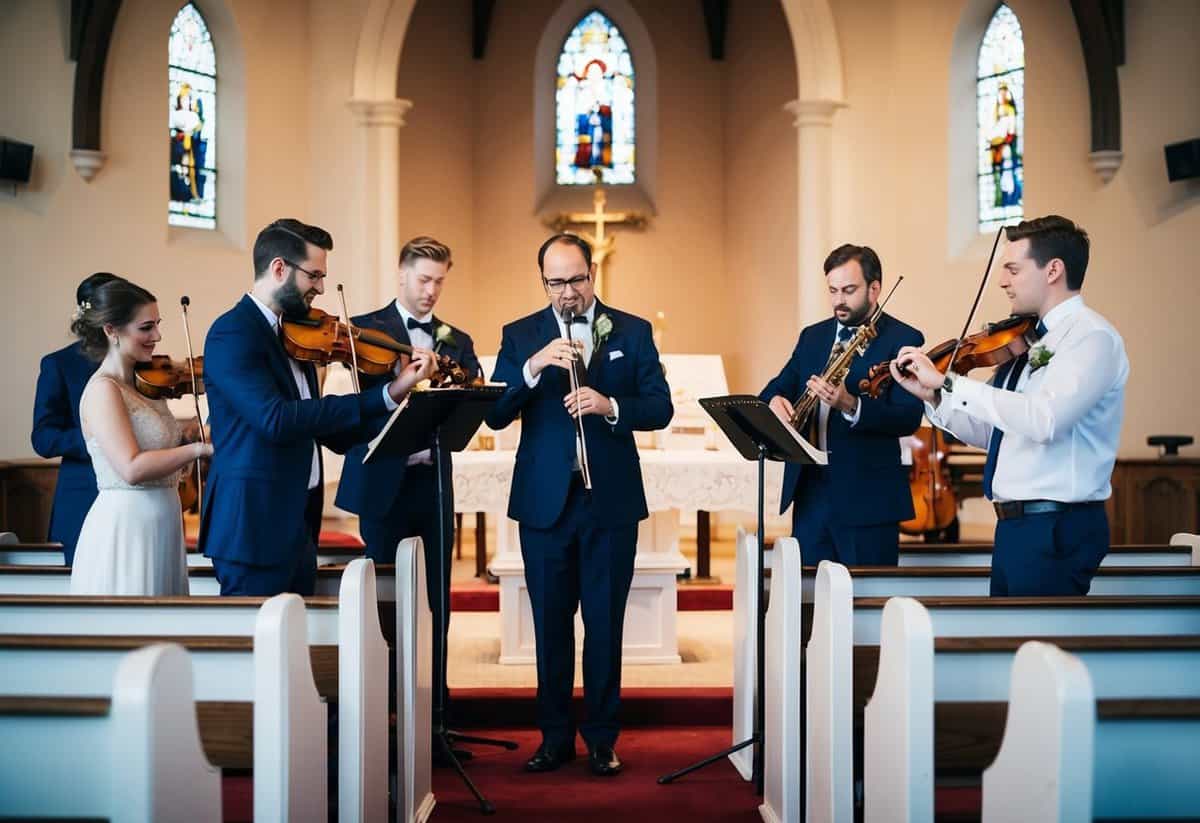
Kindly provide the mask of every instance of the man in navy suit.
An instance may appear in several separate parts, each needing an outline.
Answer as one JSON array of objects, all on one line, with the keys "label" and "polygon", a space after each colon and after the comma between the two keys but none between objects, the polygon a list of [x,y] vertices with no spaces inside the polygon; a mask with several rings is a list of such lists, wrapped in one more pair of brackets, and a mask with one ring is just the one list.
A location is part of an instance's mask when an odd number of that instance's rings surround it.
[{"label": "man in navy suit", "polygon": [[[444,653],[448,637],[451,558],[449,548],[453,543],[454,517],[451,456],[444,448],[441,457],[446,487],[440,522],[436,468],[430,448],[407,456],[375,456],[369,464],[362,463],[367,449],[364,444],[353,447],[347,454],[335,502],[340,508],[358,514],[367,556],[379,563],[394,563],[397,544],[404,538],[419,536],[423,541],[427,589],[435,626],[433,647],[434,687],[442,693],[442,701],[435,701],[435,710],[441,708],[444,716],[434,718],[434,729],[444,728],[448,694]],[[431,350],[454,359],[473,377],[481,373],[471,337],[462,330],[442,321],[433,312],[452,264],[451,249],[431,237],[420,236],[406,243],[399,256],[399,297],[381,309],[352,319],[355,326],[383,331],[400,342]],[[365,392],[386,381],[381,378],[363,377],[361,384]]]},{"label": "man in navy suit", "polygon": [[[594,295],[591,247],[577,235],[559,234],[544,242],[537,257],[550,306],[505,326],[493,380],[509,386],[488,417],[489,427],[502,430],[520,414],[523,427],[512,479],[508,516],[517,520],[535,629],[538,682],[538,722],[544,741],[524,768],[533,772],[551,771],[575,757],[575,725],[570,712],[575,658],[574,613],[581,605],[585,632],[583,664],[586,721],[578,727],[588,747],[590,766],[596,775],[616,775],[622,766],[614,750],[618,726],[623,618],[634,569],[638,522],[648,514],[633,431],[664,429],[673,415],[670,394],[647,321],[600,304]],[[586,386],[572,393],[568,371],[579,357]],[[587,455],[580,452],[573,415],[581,414]],[[593,488],[585,489],[580,469],[586,458]],[[565,314],[574,317],[568,330]]]},{"label": "man in navy suit", "polygon": [[205,345],[205,379],[214,452],[205,495],[198,547],[212,559],[222,595],[269,595],[288,591],[309,595],[315,588],[316,551],[323,500],[320,444],[341,452],[369,438],[415,383],[433,374],[432,352],[415,349],[412,358],[390,382],[355,395],[320,397],[314,366],[290,359],[278,332],[281,315],[304,318],[314,298],[322,292],[331,237],[322,229],[289,219],[276,220],[259,233],[254,248],[255,281],[251,292],[212,324]]},{"label": "man in navy suit", "polygon": [[[75,343],[44,356],[41,362],[35,397],[31,439],[34,450],[44,458],[61,457],[47,540],[62,543],[66,567],[71,566],[79,534],[85,517],[97,495],[97,482],[80,426],[79,409],[81,393],[98,366],[83,354],[80,343]],[[110,273],[101,272],[86,277],[76,289],[77,310],[88,302],[94,289],[118,277]]]},{"label": "man in navy suit", "polygon": [[922,404],[893,385],[878,399],[857,395],[857,386],[871,365],[894,358],[901,347],[922,345],[922,333],[885,313],[876,321],[877,336],[852,365],[844,381],[836,387],[822,377],[834,355],[843,351],[858,327],[869,319],[877,307],[883,275],[877,254],[869,247],[846,244],[834,250],[823,263],[834,317],[804,328],[787,365],[759,394],[785,422],[791,418],[794,403],[809,389],[820,399],[804,432],[829,454],[828,466],[785,466],[780,514],[793,505],[793,535],[798,540],[806,566],[828,558],[847,565],[898,565],[898,523],[914,516],[906,466],[902,465],[899,438],[913,433],[921,423]]}]

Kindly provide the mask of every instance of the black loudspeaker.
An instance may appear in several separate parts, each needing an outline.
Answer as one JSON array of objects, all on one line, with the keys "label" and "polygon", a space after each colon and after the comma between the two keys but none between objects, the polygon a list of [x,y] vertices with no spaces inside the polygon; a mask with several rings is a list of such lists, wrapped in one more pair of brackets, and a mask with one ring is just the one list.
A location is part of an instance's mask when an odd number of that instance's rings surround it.
[{"label": "black loudspeaker", "polygon": [[30,178],[34,146],[30,144],[24,143],[6,138],[0,136],[0,179],[22,183],[28,183]]},{"label": "black loudspeaker", "polygon": [[1164,146],[1164,150],[1169,181],[1173,182],[1186,179],[1200,177],[1200,138]]}]

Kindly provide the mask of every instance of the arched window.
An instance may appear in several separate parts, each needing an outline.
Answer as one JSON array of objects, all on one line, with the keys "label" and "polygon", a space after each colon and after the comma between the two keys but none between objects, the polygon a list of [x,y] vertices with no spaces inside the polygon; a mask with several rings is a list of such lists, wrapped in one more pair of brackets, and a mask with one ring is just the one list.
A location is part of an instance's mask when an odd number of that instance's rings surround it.
[{"label": "arched window", "polygon": [[612,21],[598,10],[591,10],[582,17],[567,36],[558,58],[556,96],[556,182],[561,185],[590,184],[594,182],[593,168],[602,169],[604,183],[629,184],[635,181],[635,78],[632,58],[626,41]]},{"label": "arched window", "polygon": [[985,32],[979,49],[976,80],[978,122],[978,222],[980,232],[989,232],[1004,224],[1016,222],[1023,218],[1024,90],[1024,52],[1022,31],[1017,17],[1007,5],[1001,4],[995,11]]},{"label": "arched window", "polygon": [[216,148],[215,131],[216,99],[216,56],[208,26],[196,6],[188,2],[176,15],[170,30],[168,60],[170,159],[170,185],[168,222],[172,225],[210,229],[216,229]]}]

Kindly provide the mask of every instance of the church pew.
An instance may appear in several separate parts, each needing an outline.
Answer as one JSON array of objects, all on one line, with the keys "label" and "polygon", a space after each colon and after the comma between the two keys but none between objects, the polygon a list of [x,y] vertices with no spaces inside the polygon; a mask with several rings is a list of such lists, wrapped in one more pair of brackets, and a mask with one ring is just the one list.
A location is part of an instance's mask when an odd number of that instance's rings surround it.
[{"label": "church pew", "polygon": [[[810,790],[807,797],[816,813],[815,820],[841,820],[851,807],[852,778],[848,777],[853,755],[852,739],[855,708],[863,705],[870,681],[862,668],[864,654],[878,655],[879,633],[885,598],[854,598],[850,571],[838,564],[823,562],[818,570],[809,642],[805,659],[808,690],[806,709]],[[927,608],[939,637],[1014,637],[1200,634],[1200,598],[1177,596],[1141,597],[1088,597],[1068,598],[922,597],[919,601]],[[832,684],[816,690],[816,683]],[[778,651],[769,648],[768,659]]]},{"label": "church pew", "polygon": [[[866,820],[931,821],[935,774],[953,772],[976,775],[993,760],[1000,745],[1014,656],[1027,641],[1019,637],[935,638],[929,612],[914,598],[890,598],[883,610],[877,674],[872,695],[864,711],[864,787]],[[1087,670],[1095,698],[1105,701],[1169,701],[1174,711],[1180,700],[1200,701],[1200,634],[1157,637],[1043,637],[1046,642],[1072,654]],[[1199,737],[1192,747],[1200,754]]]},{"label": "church pew", "polygon": [[[342,610],[333,598],[321,597],[307,599],[309,644],[338,647],[339,752],[339,795],[343,803],[369,804],[387,796],[387,721],[387,699],[386,646],[381,635],[373,565],[363,559],[353,562],[341,579]],[[246,635],[247,615],[263,601],[259,598],[186,597],[170,599],[0,596],[0,632],[57,634],[144,633],[151,624],[159,634]],[[421,566],[423,562],[419,539],[402,541],[397,550],[396,573],[400,574],[401,601],[395,605],[390,633],[397,641],[397,705],[403,707],[398,722],[412,726],[428,721],[430,689],[419,689],[411,669],[418,662],[414,647],[428,648],[431,625]],[[422,749],[418,740],[400,760],[410,791],[397,799],[404,820],[423,819],[434,803],[428,780],[428,732]],[[120,617],[112,613],[111,606],[124,607]],[[361,749],[350,746],[361,739]]]},{"label": "church pew", "polygon": [[[5,532],[14,539],[7,542],[0,542],[0,565],[23,565],[64,566],[65,562],[61,544],[48,542],[38,543],[20,543],[11,532]],[[318,546],[317,557],[318,565],[345,564],[364,556],[363,547],[327,546]],[[212,567],[212,561],[193,547],[188,547],[186,551],[186,560],[189,567],[199,566]]]},{"label": "church pew", "polygon": [[[735,688],[733,696],[732,746],[750,738],[754,731],[754,711],[757,671],[756,667],[757,644],[753,642],[760,590],[757,579],[757,537],[739,526],[736,531],[735,550],[735,579],[732,611],[734,684],[746,684],[745,688]],[[747,747],[729,755],[730,760],[745,781],[753,779],[753,748]]]},{"label": "church pew", "polygon": [[[941,544],[901,543],[898,562],[901,567],[912,566],[990,566],[993,546],[989,543],[969,544]],[[1164,544],[1129,544],[1112,546],[1101,563],[1101,568],[1121,566],[1156,566],[1191,565],[1193,561],[1191,547],[1180,543]]]},{"label": "church pew", "polygon": [[[923,567],[861,567],[848,567],[854,580],[855,595],[863,597],[917,596],[985,596],[989,594],[991,569],[983,567],[945,566]],[[1119,566],[1098,568],[1089,591],[1089,596],[1122,595],[1144,596],[1159,595],[1200,595],[1200,566]],[[810,603],[817,570],[812,566],[803,568],[804,600]]]},{"label": "church pew", "polygon": [[983,822],[991,823],[1050,823],[1054,821],[1105,819],[1196,819],[1200,814],[1200,784],[1194,778],[1194,762],[1200,747],[1200,700],[1095,700],[1091,694],[1086,668],[1067,654],[1042,644],[1031,643],[1019,653],[1013,667],[1011,697],[999,754],[983,775]]},{"label": "church pew", "polygon": [[104,699],[0,697],[0,817],[85,817],[105,819],[114,823],[150,823],[169,819],[216,823],[222,819],[220,772],[206,761],[198,735],[192,691],[193,678],[188,653],[176,645],[156,645],[123,654],[109,688],[110,696]]}]

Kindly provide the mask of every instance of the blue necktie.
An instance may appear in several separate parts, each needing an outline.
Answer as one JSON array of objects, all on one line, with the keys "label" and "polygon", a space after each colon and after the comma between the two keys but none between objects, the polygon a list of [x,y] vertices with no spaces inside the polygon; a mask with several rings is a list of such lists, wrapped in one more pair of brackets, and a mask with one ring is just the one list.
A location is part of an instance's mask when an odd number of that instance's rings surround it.
[{"label": "blue necktie", "polygon": [[844,326],[839,329],[837,336],[837,340],[843,343],[847,342],[856,331],[857,327],[850,327]]},{"label": "blue necktie", "polygon": [[[1003,436],[1003,431],[995,426],[990,439],[985,465],[982,485],[985,497],[989,500],[993,499],[992,484],[996,468],[999,449]],[[1028,361],[1028,354],[1023,354],[999,369],[993,378],[992,385],[998,387],[1004,384],[1004,388],[1011,391],[1015,389]]]}]

